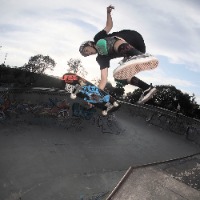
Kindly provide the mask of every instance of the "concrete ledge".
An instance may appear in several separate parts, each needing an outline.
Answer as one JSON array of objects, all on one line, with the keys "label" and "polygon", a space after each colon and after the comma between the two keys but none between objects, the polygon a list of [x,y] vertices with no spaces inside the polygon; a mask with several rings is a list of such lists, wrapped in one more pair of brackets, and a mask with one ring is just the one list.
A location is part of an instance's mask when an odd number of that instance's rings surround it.
[{"label": "concrete ledge", "polygon": [[106,200],[112,200],[130,199],[138,200],[145,199],[179,200],[190,199],[195,200],[199,200],[200,196],[200,185],[199,181],[200,177],[200,156],[196,155],[188,158],[171,161],[158,164],[150,164],[145,166],[135,167],[130,167],[126,173],[118,184]]},{"label": "concrete ledge", "polygon": [[144,120],[148,123],[155,126],[159,127],[160,129],[169,131],[169,132],[181,135],[185,138],[199,145],[200,145],[200,121],[195,119],[184,116],[184,115],[172,112],[165,109],[161,109],[161,108],[144,105],[145,106],[125,103],[123,103],[123,107],[128,107],[127,111],[133,116],[140,118]]}]

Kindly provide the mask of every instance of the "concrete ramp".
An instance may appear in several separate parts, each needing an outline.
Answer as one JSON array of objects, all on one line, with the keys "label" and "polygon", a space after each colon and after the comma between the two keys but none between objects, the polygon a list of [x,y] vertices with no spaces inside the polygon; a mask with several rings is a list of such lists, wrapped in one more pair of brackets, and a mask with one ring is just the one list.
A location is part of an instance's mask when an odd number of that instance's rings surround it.
[{"label": "concrete ramp", "polygon": [[183,200],[187,199],[198,200],[200,199],[200,184],[199,180],[200,176],[199,174],[200,166],[200,156],[194,156],[188,158],[156,164],[152,164],[139,167],[130,167],[129,169],[107,199],[108,200],[119,200],[123,199],[130,200],[152,199],[173,200]]},{"label": "concrete ramp", "polygon": [[[39,199],[44,200],[48,199],[73,200],[106,199],[123,176],[130,166],[136,166],[189,156],[200,152],[199,143],[199,122],[193,120],[182,116],[176,116],[172,113],[155,108],[132,105],[122,103],[120,110],[106,117],[102,117],[95,109],[89,110],[85,109],[85,105],[78,99],[73,102],[65,92],[41,88],[36,88],[31,90],[2,89],[1,94],[1,103],[4,107],[1,113],[0,130],[0,199],[9,200],[27,199],[32,200]],[[156,175],[160,174],[152,169],[148,169],[146,177],[154,173]]]}]

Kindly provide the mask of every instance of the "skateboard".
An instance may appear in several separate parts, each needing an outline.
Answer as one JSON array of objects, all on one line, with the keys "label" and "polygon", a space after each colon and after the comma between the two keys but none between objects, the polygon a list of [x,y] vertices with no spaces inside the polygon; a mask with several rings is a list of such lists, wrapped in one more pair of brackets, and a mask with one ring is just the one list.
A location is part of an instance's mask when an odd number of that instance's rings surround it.
[{"label": "skateboard", "polygon": [[71,99],[75,99],[77,96],[82,99],[88,103],[93,105],[98,108],[102,111],[102,115],[106,116],[108,113],[116,111],[120,106],[119,102],[114,98],[113,97],[90,82],[74,73],[67,73],[63,75],[62,80],[64,80],[65,84],[65,90],[70,93],[70,95]]},{"label": "skateboard", "polygon": [[120,62],[118,67],[113,71],[113,77],[117,80],[122,80],[126,79],[131,78],[136,74],[140,72],[140,71],[151,70],[157,67],[159,63],[157,58],[148,54],[144,54],[137,56],[133,56],[128,58],[124,61],[122,61]]}]

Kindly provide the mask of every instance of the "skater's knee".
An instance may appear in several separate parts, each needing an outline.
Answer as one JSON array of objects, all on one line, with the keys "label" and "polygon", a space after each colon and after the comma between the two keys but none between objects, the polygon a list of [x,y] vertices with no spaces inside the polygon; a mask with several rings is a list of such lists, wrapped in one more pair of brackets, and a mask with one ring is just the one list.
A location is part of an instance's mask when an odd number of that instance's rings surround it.
[{"label": "skater's knee", "polygon": [[117,53],[119,51],[119,47],[123,44],[127,42],[121,39],[116,39],[116,42],[114,44],[114,49]]},{"label": "skater's knee", "polygon": [[123,42],[118,46],[117,52],[122,55],[124,55],[129,51],[133,49],[133,45],[132,47],[129,43]]}]

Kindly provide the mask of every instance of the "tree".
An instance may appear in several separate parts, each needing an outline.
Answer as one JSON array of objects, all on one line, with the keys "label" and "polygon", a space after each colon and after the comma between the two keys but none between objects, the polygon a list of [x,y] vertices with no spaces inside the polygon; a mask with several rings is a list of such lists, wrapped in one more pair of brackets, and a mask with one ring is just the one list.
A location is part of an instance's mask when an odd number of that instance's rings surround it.
[{"label": "tree", "polygon": [[114,87],[112,91],[111,95],[117,99],[121,99],[123,97],[125,89],[123,88]]},{"label": "tree", "polygon": [[123,96],[124,92],[125,91],[123,87],[116,87],[118,86],[114,87],[112,86],[111,82],[108,81],[106,84],[105,89],[104,90],[110,94],[112,96],[117,99],[119,99]]},{"label": "tree", "polygon": [[[157,86],[158,91],[154,97],[153,99],[153,103],[151,104],[158,106],[168,109],[168,110],[177,111],[177,110],[183,114],[190,117],[194,117],[195,115],[194,113],[196,108],[198,108],[198,104],[195,101],[195,97],[194,93],[191,97],[190,95],[179,90],[175,87],[170,85],[169,86],[161,85],[162,86]],[[197,112],[199,111],[197,110],[196,110]]]},{"label": "tree", "polygon": [[193,112],[193,117],[197,119],[200,119],[200,107],[197,103],[194,107]]},{"label": "tree", "polygon": [[73,73],[77,74],[82,77],[84,77],[88,74],[82,64],[80,59],[73,59],[71,58],[67,63],[67,64],[69,67],[70,68],[66,71],[69,73]]},{"label": "tree", "polygon": [[167,109],[171,110],[175,110],[177,107],[177,103],[179,102],[181,91],[176,89],[174,86],[170,85],[161,85],[156,87],[158,90],[155,96],[154,97],[154,104]]},{"label": "tree", "polygon": [[120,98],[124,95],[125,89],[124,90],[125,83],[124,85],[123,81],[119,81],[115,80],[116,81],[116,85],[113,91],[113,96],[114,96],[119,99]]},{"label": "tree", "polygon": [[40,54],[34,56],[29,59],[28,64],[26,64],[22,67],[20,68],[23,70],[37,73],[41,74],[44,74],[45,70],[53,70],[56,64],[54,60],[48,56],[44,56]]}]

